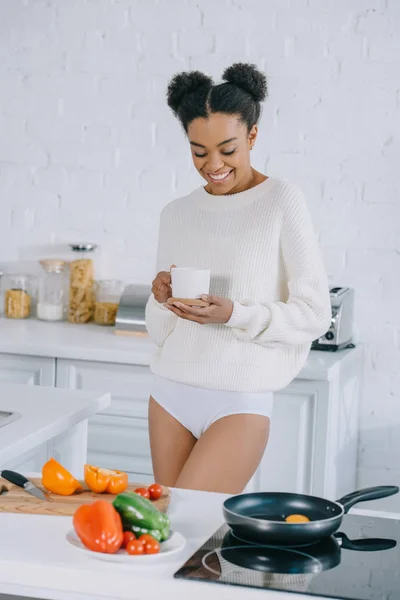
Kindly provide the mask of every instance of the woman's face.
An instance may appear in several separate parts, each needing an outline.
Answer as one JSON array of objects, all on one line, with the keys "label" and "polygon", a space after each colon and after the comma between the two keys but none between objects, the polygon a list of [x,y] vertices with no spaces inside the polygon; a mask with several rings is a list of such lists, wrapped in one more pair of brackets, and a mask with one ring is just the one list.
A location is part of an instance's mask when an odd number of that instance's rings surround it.
[{"label": "woman's face", "polygon": [[250,150],[254,144],[257,134],[257,126],[253,127],[249,134],[246,125],[242,123],[236,115],[229,115],[221,113],[213,113],[207,118],[198,118],[191,122],[188,128],[188,136],[191,147],[194,165],[200,174],[207,182],[206,190],[212,194],[218,195],[235,193],[245,188],[252,175],[250,160]]}]

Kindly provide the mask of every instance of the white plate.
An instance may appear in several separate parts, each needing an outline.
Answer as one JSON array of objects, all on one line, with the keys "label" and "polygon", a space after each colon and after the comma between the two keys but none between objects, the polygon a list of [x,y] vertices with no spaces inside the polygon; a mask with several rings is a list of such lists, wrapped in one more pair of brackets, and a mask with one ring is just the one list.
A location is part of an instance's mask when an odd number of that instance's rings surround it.
[{"label": "white plate", "polygon": [[78,550],[84,553],[88,556],[100,560],[118,563],[127,563],[131,564],[137,561],[146,561],[160,559],[163,557],[168,557],[173,554],[178,552],[184,548],[186,541],[182,534],[174,531],[168,540],[160,544],[160,552],[156,554],[130,555],[123,549],[114,554],[110,554],[91,551],[84,546],[76,534],[74,530],[68,532],[66,538],[68,543]]}]

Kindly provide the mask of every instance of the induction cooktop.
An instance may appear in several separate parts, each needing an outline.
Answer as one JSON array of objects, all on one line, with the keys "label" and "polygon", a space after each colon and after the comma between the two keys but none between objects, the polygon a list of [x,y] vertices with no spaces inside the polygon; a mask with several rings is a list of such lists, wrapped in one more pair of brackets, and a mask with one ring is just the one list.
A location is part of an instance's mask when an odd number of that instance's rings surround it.
[{"label": "induction cooktop", "polygon": [[400,520],[354,515],[346,515],[338,533],[317,543],[299,547],[250,544],[235,538],[227,525],[223,525],[184,565],[175,575],[175,578],[304,594],[353,600],[400,600]]}]

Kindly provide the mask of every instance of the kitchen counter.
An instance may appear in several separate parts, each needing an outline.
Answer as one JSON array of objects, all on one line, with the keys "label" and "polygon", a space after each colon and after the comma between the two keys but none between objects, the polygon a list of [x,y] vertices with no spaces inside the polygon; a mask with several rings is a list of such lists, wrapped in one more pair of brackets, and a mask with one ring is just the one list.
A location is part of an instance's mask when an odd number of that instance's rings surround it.
[{"label": "kitchen counter", "polygon": [[[180,490],[172,490],[172,499],[169,513],[175,530],[181,532],[187,540],[186,546],[179,554],[150,561],[148,567],[132,558],[132,565],[117,565],[91,558],[69,546],[65,538],[71,527],[71,518],[30,515],[0,514],[0,528],[2,539],[0,547],[0,593],[58,600],[78,600],[111,599],[147,600],[151,598],[165,598],[202,600],[206,597],[210,600],[260,599],[268,597],[275,600],[293,599],[293,595],[282,592],[268,591],[174,579],[173,575],[186,561],[223,523],[221,507],[226,495]],[[399,519],[400,515],[396,514],[352,509],[351,513]],[[304,594],[302,598],[311,598]]]},{"label": "kitchen counter", "polygon": [[[32,319],[18,321],[2,318],[0,322],[0,353],[19,355],[50,357],[64,359],[94,361],[121,364],[149,365],[151,357],[155,349],[154,343],[146,336],[121,336],[115,335],[113,328],[100,327],[93,324],[81,325],[76,325],[65,322],[44,322]],[[335,353],[316,351],[311,351],[306,364],[297,378],[308,380],[321,380],[330,381],[335,375],[343,364],[354,359],[361,349],[358,348]]]},{"label": "kitchen counter", "polygon": [[0,384],[0,410],[18,412],[20,417],[0,428],[0,469],[15,459],[50,440],[58,439],[58,453],[63,455],[62,460],[64,466],[80,473],[86,457],[87,437],[87,419],[110,405],[111,399],[108,393],[80,391],[13,384]]}]

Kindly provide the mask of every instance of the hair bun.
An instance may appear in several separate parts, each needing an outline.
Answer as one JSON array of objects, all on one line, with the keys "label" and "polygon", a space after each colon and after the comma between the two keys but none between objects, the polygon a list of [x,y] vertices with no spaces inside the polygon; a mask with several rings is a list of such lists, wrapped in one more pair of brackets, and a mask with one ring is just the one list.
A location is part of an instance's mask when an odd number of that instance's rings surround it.
[{"label": "hair bun", "polygon": [[257,68],[254,64],[236,63],[224,70],[223,76],[223,80],[240,88],[250,94],[256,102],[262,102],[267,97],[267,79],[265,75],[257,69]]},{"label": "hair bun", "polygon": [[183,72],[174,76],[168,86],[167,97],[167,103],[174,112],[176,114],[185,96],[197,92],[202,88],[211,89],[213,83],[211,77],[208,76],[198,71],[194,71],[190,72]]}]

